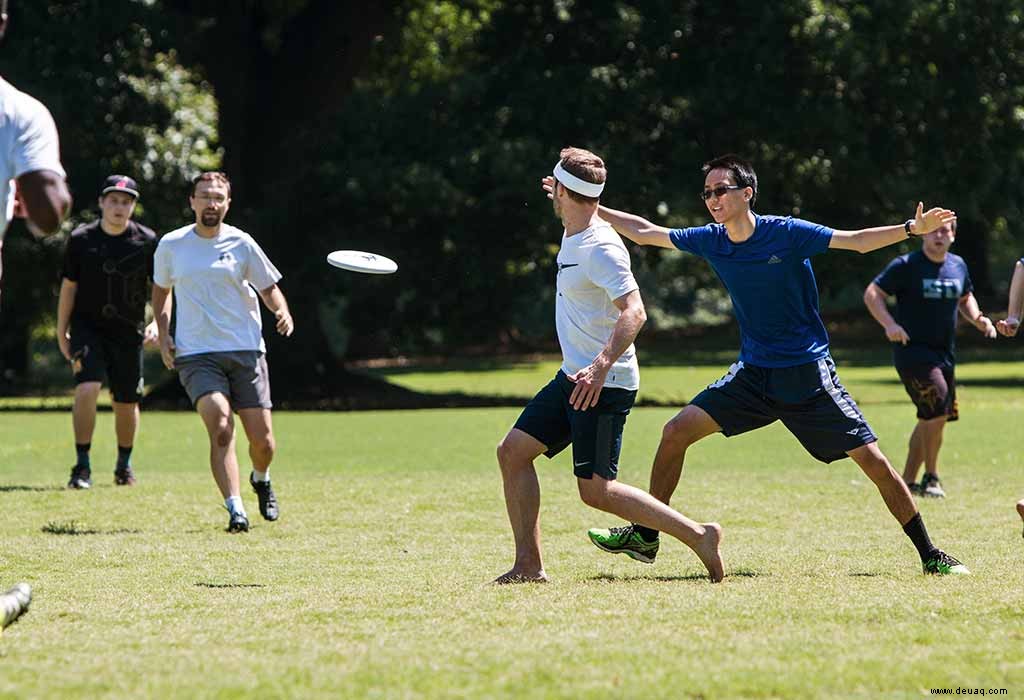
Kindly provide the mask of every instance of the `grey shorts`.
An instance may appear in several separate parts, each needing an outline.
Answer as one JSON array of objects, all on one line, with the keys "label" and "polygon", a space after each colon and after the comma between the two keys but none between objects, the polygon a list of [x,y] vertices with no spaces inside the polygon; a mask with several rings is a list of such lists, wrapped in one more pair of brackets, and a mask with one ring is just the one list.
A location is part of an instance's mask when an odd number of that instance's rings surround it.
[{"label": "grey shorts", "polygon": [[202,396],[215,392],[223,393],[228,398],[234,410],[253,408],[272,408],[268,368],[264,354],[258,351],[205,352],[175,359],[175,364],[182,384],[194,407]]}]

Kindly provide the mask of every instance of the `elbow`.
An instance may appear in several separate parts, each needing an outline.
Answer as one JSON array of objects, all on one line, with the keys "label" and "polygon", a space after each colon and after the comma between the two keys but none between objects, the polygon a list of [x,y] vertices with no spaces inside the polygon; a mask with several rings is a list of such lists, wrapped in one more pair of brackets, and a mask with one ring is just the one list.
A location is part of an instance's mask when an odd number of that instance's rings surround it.
[{"label": "elbow", "polygon": [[647,323],[648,317],[645,307],[641,305],[637,307],[635,314],[637,325],[638,331]]}]

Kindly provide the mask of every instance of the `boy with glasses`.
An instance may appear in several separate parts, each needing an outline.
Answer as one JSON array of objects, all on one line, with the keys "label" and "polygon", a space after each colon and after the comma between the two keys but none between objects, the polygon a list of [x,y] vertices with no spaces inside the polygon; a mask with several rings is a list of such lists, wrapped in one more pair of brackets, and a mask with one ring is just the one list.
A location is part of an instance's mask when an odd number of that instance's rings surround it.
[{"label": "boy with glasses", "polygon": [[[704,164],[705,183],[702,197],[715,223],[699,227],[669,230],[634,215],[601,207],[600,213],[620,234],[638,244],[680,249],[706,258],[729,292],[741,334],[740,357],[721,379],[711,384],[665,425],[651,474],[651,494],[667,504],[678,483],[687,447],[717,431],[731,437],[781,420],[814,458],[826,463],[850,456],[875,485],[889,509],[918,550],[925,574],[969,573],[965,566],[932,544],[908,488],[878,447],[876,437],[838,378],[829,350],[829,339],[819,313],[817,287],[809,258],[832,248],[868,252],[933,230],[955,219],[954,212],[937,207],[925,212],[919,203],[915,217],[897,225],[849,231],[841,231],[790,217],[756,215],[751,209],[757,193],[757,178],[752,165],[735,155],[726,155]],[[660,545],[657,531],[633,524],[609,530],[593,529],[587,534],[598,548],[652,563]]]}]

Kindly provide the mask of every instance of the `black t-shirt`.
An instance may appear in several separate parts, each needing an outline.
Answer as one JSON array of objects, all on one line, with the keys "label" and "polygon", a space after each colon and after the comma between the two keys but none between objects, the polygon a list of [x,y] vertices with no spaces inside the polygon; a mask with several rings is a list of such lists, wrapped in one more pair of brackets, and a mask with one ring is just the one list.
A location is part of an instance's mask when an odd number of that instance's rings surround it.
[{"label": "black t-shirt", "polygon": [[955,336],[959,301],[974,290],[966,264],[960,256],[948,252],[943,263],[933,262],[919,250],[896,258],[875,278],[874,283],[887,293],[896,297],[896,320],[908,334],[909,340],[906,346],[894,344],[894,360],[897,367],[924,364],[954,366]]},{"label": "black t-shirt", "polygon": [[73,230],[65,250],[62,276],[78,285],[71,318],[109,325],[126,325],[140,327],[144,323],[146,303],[149,297],[149,286],[153,273],[153,260],[157,242],[156,234],[150,229],[131,220],[122,235],[113,236],[103,232],[99,220]]}]

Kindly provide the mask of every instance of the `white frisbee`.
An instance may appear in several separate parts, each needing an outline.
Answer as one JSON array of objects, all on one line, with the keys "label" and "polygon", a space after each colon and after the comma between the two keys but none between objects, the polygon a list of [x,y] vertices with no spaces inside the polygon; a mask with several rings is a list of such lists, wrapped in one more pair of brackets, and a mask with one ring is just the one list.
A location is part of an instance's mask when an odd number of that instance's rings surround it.
[{"label": "white frisbee", "polygon": [[367,252],[351,250],[337,250],[327,255],[327,262],[335,267],[351,271],[372,274],[388,274],[396,272],[398,268],[397,263],[387,257]]}]

